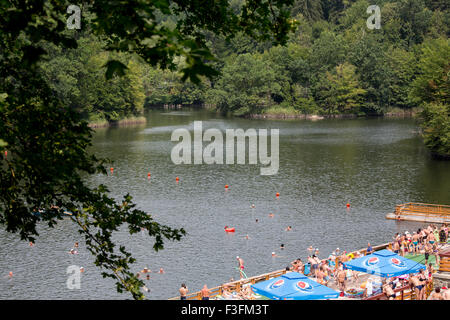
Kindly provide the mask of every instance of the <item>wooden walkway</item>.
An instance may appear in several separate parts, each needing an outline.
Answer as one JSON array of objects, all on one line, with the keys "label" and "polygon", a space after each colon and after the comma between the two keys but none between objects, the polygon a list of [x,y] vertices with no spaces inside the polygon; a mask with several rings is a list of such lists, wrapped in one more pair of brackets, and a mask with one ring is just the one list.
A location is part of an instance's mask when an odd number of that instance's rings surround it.
[{"label": "wooden walkway", "polygon": [[401,221],[412,221],[432,223],[450,223],[450,206],[446,205],[429,204],[421,203],[414,203],[410,202],[396,206],[395,212],[386,215],[386,219],[396,220]]}]

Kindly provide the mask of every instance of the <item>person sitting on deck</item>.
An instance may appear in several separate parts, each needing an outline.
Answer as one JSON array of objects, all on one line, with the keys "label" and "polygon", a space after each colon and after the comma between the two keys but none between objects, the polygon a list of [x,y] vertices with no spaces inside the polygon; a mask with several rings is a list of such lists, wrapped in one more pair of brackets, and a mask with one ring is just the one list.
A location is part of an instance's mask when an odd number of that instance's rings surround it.
[{"label": "person sitting on deck", "polygon": [[390,283],[389,284],[385,278],[383,281],[382,290],[382,292],[386,295],[389,300],[394,300],[396,295]]},{"label": "person sitting on deck", "polygon": [[441,293],[441,289],[438,287],[436,287],[434,292],[432,293],[428,299],[431,300],[444,300],[444,299]]}]

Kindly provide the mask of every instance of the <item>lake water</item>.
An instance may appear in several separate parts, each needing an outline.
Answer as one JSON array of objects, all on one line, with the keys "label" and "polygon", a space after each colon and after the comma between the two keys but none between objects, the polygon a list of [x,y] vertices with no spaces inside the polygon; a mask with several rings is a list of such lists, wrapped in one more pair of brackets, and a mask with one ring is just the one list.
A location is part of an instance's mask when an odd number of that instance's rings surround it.
[{"label": "lake water", "polygon": [[[145,295],[150,299],[166,299],[177,295],[181,282],[186,283],[192,293],[206,284],[211,288],[238,276],[236,255],[244,258],[247,277],[285,268],[296,257],[306,258],[309,245],[319,248],[321,258],[325,258],[337,247],[347,251],[366,247],[368,241],[375,245],[389,241],[394,233],[406,230],[415,231],[422,224],[385,220],[385,214],[394,210],[396,204],[415,202],[450,204],[450,163],[431,159],[419,136],[414,119],[363,119],[307,121],[253,120],[226,118],[204,111],[149,111],[147,124],[140,126],[96,129],[92,149],[98,156],[113,159],[114,175],[89,177],[89,184],[106,184],[115,198],[119,199],[128,192],[132,195],[138,207],[150,213],[158,222],[186,229],[187,235],[179,242],[166,242],[165,249],[157,253],[152,250],[153,240],[142,234],[131,236],[124,230],[114,235],[117,241],[125,244],[137,260],[133,267],[136,272],[146,266],[155,271],[164,268],[165,274],[152,273],[147,285],[151,291]],[[103,279],[70,219],[64,219],[53,230],[40,225],[41,234],[33,248],[16,235],[0,230],[0,299],[130,299],[130,294],[117,294],[113,279]],[[192,128],[194,119],[203,121],[203,128],[232,129],[280,129],[280,167],[277,175],[263,176],[259,174],[260,165],[174,165],[169,156],[176,143],[169,140],[175,128]],[[86,271],[82,274],[81,289],[68,290],[66,268],[71,265],[83,266]],[[75,241],[80,241],[79,255],[68,254]],[[237,228],[234,234],[224,233],[225,225]],[[14,271],[13,279],[8,279],[8,271]],[[280,257],[272,258],[271,252],[276,252]],[[284,231],[287,226],[292,226],[293,231]],[[147,172],[151,172],[151,180],[147,179]],[[285,249],[280,251],[280,244],[285,244]],[[346,202],[352,205],[347,211]]]}]

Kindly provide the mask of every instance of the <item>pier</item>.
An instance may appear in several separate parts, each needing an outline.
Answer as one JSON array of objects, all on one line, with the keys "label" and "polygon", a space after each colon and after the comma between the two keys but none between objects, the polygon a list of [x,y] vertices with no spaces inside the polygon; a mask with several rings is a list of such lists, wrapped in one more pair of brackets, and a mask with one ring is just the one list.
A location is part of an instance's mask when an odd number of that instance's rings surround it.
[{"label": "pier", "polygon": [[411,221],[433,223],[440,223],[438,224],[446,223],[450,223],[450,206],[446,205],[429,204],[421,203],[414,203],[410,202],[396,206],[395,212],[386,214],[386,219],[396,220],[401,221]]}]

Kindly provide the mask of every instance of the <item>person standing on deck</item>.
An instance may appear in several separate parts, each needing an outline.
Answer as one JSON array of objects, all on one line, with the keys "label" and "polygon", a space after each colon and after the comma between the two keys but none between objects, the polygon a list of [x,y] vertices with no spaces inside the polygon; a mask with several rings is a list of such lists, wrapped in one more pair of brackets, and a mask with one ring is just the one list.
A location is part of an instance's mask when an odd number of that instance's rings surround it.
[{"label": "person standing on deck", "polygon": [[240,279],[243,279],[244,277],[243,271],[244,269],[244,263],[243,259],[238,256],[236,258],[238,261],[239,266],[238,266],[240,274]]},{"label": "person standing on deck", "polygon": [[373,253],[373,249],[369,241],[366,251],[366,255],[372,254]]},{"label": "person standing on deck", "polygon": [[183,283],[182,282],[181,287],[179,290],[180,294],[180,300],[185,300],[187,299],[186,295],[187,297],[188,290],[187,286]]},{"label": "person standing on deck", "polygon": [[206,284],[205,284],[201,291],[202,300],[209,300],[209,296],[210,294],[209,289],[208,289]]},{"label": "person standing on deck", "polygon": [[427,242],[426,244],[425,242],[425,265],[429,264],[428,263],[428,261],[430,254],[433,254],[433,248],[431,244]]}]

